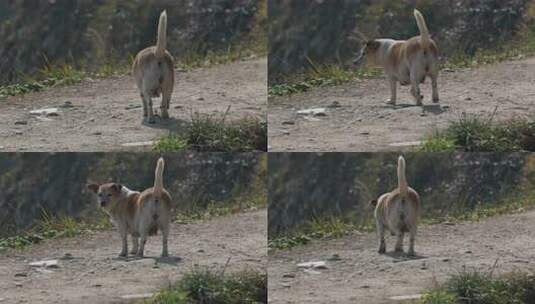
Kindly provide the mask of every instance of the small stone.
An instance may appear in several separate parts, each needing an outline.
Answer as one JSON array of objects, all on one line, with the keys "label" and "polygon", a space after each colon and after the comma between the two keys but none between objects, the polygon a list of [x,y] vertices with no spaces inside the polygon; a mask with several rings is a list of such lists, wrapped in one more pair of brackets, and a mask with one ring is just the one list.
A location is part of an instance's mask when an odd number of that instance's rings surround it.
[{"label": "small stone", "polygon": [[200,101],[204,101],[206,99],[202,97],[200,97],[196,100]]},{"label": "small stone", "polygon": [[281,123],[283,124],[281,125],[295,125],[295,121],[285,121]]},{"label": "small stone", "polygon": [[298,116],[299,115],[303,115],[322,116],[327,116],[326,109],[324,108],[312,108],[314,109],[309,109],[297,111]]},{"label": "small stone", "polygon": [[29,123],[26,121],[17,121],[16,120],[15,125],[26,125]]},{"label": "small stone", "polygon": [[32,267],[36,267],[55,268],[59,268],[58,261],[59,260],[42,260],[44,261],[39,261],[30,263],[28,264]]},{"label": "small stone", "polygon": [[49,117],[54,116],[59,116],[59,109],[57,108],[45,108],[41,109],[29,111],[31,115],[41,116],[45,116]]},{"label": "small stone", "polygon": [[470,97],[466,97],[465,99],[466,101],[470,101],[473,99]]},{"label": "small stone", "polygon": [[287,283],[281,283],[281,286],[286,288],[290,288],[291,286],[291,284]]},{"label": "small stone", "polygon": [[360,135],[370,135],[370,132],[361,132]]},{"label": "small stone", "polygon": [[390,300],[401,301],[413,300],[417,300],[422,298],[422,295],[420,294],[416,294],[414,295],[396,296],[390,297]]},{"label": "small stone", "polygon": [[325,261],[319,261],[315,262],[309,262],[297,264],[297,267],[299,268],[303,268],[322,269],[326,269],[328,268]]},{"label": "small stone", "polygon": [[371,287],[368,285],[363,285],[361,286],[360,287],[360,288],[364,289],[368,289]]},{"label": "small stone", "polygon": [[445,258],[441,260],[444,262],[448,262],[451,260],[449,258]]},{"label": "small stone", "polygon": [[284,273],[282,277],[285,278],[294,278],[297,276],[294,274],[290,273],[286,273],[285,275]]},{"label": "small stone", "polygon": [[283,133],[282,131],[283,135],[290,135],[291,134],[290,131],[283,131]]},{"label": "small stone", "polygon": [[152,293],[145,293],[143,294],[138,294],[124,295],[120,297],[123,299],[134,300],[138,300],[150,298],[154,296],[154,294]]},{"label": "small stone", "polygon": [[201,253],[205,253],[205,250],[204,249],[200,249],[196,252]]},{"label": "small stone", "polygon": [[92,286],[98,288],[102,287],[102,284],[95,284]]},{"label": "small stone", "polygon": [[92,133],[92,135],[98,136],[102,135],[102,132],[96,132]]},{"label": "small stone", "polygon": [[466,254],[472,254],[472,251],[470,250],[465,251]]},{"label": "small stone", "polygon": [[16,272],[15,277],[27,277],[27,273],[17,273]]},{"label": "small stone", "polygon": [[330,108],[338,108],[342,107],[340,103],[338,101],[334,101],[327,107]]},{"label": "small stone", "polygon": [[15,135],[23,135],[23,132],[21,131],[15,131]]},{"label": "small stone", "polygon": [[18,287],[23,287],[23,284],[21,283],[16,283],[15,286]]},{"label": "small stone", "polygon": [[334,254],[327,260],[332,261],[338,261],[342,260],[340,256],[338,254]]},{"label": "small stone", "polygon": [[74,106],[72,102],[70,101],[66,101],[59,107],[66,108],[73,108]]}]

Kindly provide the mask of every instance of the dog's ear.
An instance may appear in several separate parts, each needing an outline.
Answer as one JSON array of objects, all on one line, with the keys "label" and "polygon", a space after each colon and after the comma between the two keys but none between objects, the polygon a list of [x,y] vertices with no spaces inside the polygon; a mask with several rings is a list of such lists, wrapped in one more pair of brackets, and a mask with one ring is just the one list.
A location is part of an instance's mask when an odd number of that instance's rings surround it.
[{"label": "dog's ear", "polygon": [[378,202],[377,199],[372,199],[374,200],[370,200],[370,202],[369,202],[371,206],[376,207]]},{"label": "dog's ear", "polygon": [[98,192],[100,186],[97,184],[91,183],[86,185],[87,189],[88,189],[93,192],[95,193],[99,193]]},{"label": "dog's ear", "polygon": [[120,192],[122,190],[122,186],[123,185],[119,184],[116,183],[112,185],[111,188],[112,190],[116,192]]},{"label": "dog's ear", "polygon": [[366,42],[366,47],[371,50],[375,50],[379,49],[380,45],[381,45],[379,41],[373,40],[371,40]]}]

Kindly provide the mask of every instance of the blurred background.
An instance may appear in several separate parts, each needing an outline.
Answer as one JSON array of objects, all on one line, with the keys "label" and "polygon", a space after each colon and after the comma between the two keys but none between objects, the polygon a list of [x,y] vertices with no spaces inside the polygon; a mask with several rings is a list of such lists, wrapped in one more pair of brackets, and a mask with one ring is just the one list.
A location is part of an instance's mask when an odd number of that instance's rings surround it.
[{"label": "blurred background", "polygon": [[271,85],[281,82],[290,75],[312,69],[311,62],[316,65],[329,64],[346,65],[360,48],[360,42],[350,39],[350,34],[355,28],[372,38],[406,39],[419,34],[413,15],[413,9],[417,8],[423,13],[433,38],[437,41],[443,58],[460,54],[471,56],[480,48],[498,48],[503,44],[526,35],[532,35],[535,31],[535,2],[527,0],[340,0],[269,0],[269,80]]},{"label": "blurred background", "polygon": [[[359,226],[369,225],[373,218],[373,209],[369,204],[370,200],[397,187],[397,175],[396,170],[398,153],[270,153],[269,158],[269,175],[268,179],[269,233],[270,237],[289,232],[315,219],[335,217]],[[535,205],[535,154],[521,153],[409,153],[404,155],[407,163],[407,178],[410,186],[417,190],[421,196],[423,209],[422,215],[426,218],[444,218],[450,215],[468,213],[482,207],[499,207],[503,203],[511,203],[514,207],[516,202],[523,200],[525,205]]]},{"label": "blurred background", "polygon": [[97,70],[103,66],[127,64],[137,52],[144,48],[155,44],[158,19],[161,12],[165,9],[168,13],[168,50],[179,60],[189,60],[201,58],[215,52],[233,52],[243,50],[245,52],[262,53],[267,46],[267,0],[107,0],[7,0],[0,3],[0,84],[15,82],[31,76],[50,65],[67,64],[90,71]]},{"label": "blurred background", "polygon": [[[86,189],[86,183],[91,182],[102,183],[112,181],[123,184],[133,190],[141,191],[153,185],[155,165],[159,155],[150,153],[0,153],[0,231],[0,237],[16,234],[37,224],[43,219],[43,215],[58,217],[66,216],[89,222],[108,217],[98,210],[95,195]],[[171,195],[179,213],[201,212],[209,208],[225,207],[230,208],[242,208],[265,205],[267,196],[266,185],[267,155],[251,153],[176,153],[163,155],[165,160],[164,185]]]}]

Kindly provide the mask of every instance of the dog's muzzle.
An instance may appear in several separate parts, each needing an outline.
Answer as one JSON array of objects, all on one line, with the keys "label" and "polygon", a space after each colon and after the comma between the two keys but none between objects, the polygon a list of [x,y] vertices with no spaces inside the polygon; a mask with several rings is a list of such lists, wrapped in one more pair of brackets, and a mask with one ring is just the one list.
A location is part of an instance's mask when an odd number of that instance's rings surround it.
[{"label": "dog's muzzle", "polygon": [[100,204],[101,207],[105,207],[107,204],[107,202],[105,201],[101,201]]}]

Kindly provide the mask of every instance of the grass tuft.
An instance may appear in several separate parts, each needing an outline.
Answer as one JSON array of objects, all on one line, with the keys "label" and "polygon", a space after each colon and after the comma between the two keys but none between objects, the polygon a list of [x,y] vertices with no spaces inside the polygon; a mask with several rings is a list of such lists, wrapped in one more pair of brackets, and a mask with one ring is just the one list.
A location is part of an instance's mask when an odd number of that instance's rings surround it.
[{"label": "grass tuft", "polygon": [[505,303],[518,304],[529,304],[534,303],[535,295],[535,276],[526,273],[516,272],[511,273],[498,277],[494,277],[492,271],[488,272],[468,271],[465,270],[460,273],[451,277],[445,284],[429,291],[423,296],[422,304],[447,304],[462,303],[485,304],[501,304]]},{"label": "grass tuft", "polygon": [[226,274],[224,272],[217,272],[203,268],[196,268],[187,274],[178,282],[175,285],[163,290],[152,299],[144,303],[149,304],[161,304],[174,303],[178,304],[195,303],[218,304],[249,303],[267,303],[267,274],[252,270],[247,270],[231,274]]},{"label": "grass tuft", "polygon": [[86,223],[77,221],[71,217],[63,216],[60,217],[51,215],[50,213],[43,209],[42,212],[42,218],[39,224],[22,234],[5,238],[0,238],[0,250],[9,248],[16,249],[22,249],[30,245],[40,243],[42,240],[66,237],[72,237],[96,230],[111,228],[111,224],[103,217],[97,223]]},{"label": "grass tuft", "polygon": [[191,116],[191,121],[186,129],[185,134],[175,135],[170,135],[162,138],[156,143],[155,150],[163,152],[186,150],[192,150],[200,152],[236,152],[267,151],[267,123],[255,117],[247,117],[237,120],[229,122],[225,120],[226,114],[221,118],[211,115],[205,115],[196,113]]},{"label": "grass tuft", "polygon": [[492,119],[485,119],[479,116],[463,114],[457,121],[452,122],[450,126],[445,130],[434,134],[425,141],[419,149],[426,152],[434,152],[460,150],[467,152],[501,152],[524,151],[535,151],[535,120],[519,119],[511,120],[503,122],[493,122]]}]

